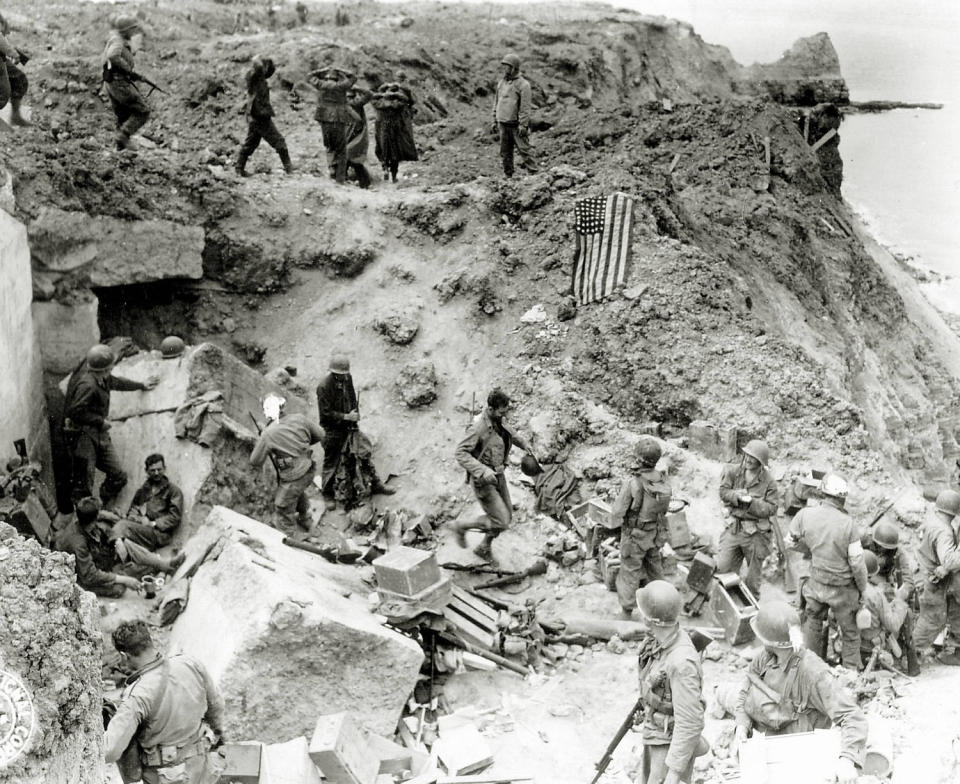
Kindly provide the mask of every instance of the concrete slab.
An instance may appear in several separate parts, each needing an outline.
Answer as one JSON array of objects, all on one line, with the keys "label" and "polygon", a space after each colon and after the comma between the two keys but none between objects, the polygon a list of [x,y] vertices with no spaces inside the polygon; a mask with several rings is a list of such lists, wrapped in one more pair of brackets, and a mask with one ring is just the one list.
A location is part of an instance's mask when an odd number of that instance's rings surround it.
[{"label": "concrete slab", "polygon": [[279,531],[224,508],[215,507],[201,529],[221,528],[227,541],[217,561],[202,565],[192,581],[188,606],[172,628],[170,650],[188,652],[202,659],[225,693],[228,726],[236,736],[257,738],[265,742],[278,742],[297,734],[311,734],[320,715],[349,710],[366,729],[382,735],[393,735],[404,703],[415,686],[423,654],[417,643],[381,625],[383,619],[370,613],[366,599],[369,590],[356,567],[328,563],[322,557],[285,546]]}]

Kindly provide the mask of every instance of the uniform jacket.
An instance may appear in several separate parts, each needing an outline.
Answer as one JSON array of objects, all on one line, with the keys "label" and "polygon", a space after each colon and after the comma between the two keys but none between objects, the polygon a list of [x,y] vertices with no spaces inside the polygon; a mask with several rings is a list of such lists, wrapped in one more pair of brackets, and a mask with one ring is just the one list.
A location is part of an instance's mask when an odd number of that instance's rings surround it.
[{"label": "uniform jacket", "polygon": [[116,713],[107,728],[105,742],[105,758],[108,763],[117,761],[135,734],[141,747],[146,751],[159,747],[183,747],[197,742],[200,737],[202,720],[206,722],[215,733],[222,734],[224,704],[221,696],[205,667],[190,656],[178,655],[167,658],[161,656],[129,677]]},{"label": "uniform jacket", "polygon": [[176,530],[181,522],[184,502],[182,493],[179,488],[164,477],[162,482],[154,484],[148,480],[137,490],[130,507],[144,507],[147,518],[153,522],[158,531],[169,534]]},{"label": "uniform jacket", "polygon": [[314,118],[320,123],[351,123],[357,121],[357,114],[348,106],[347,93],[356,81],[355,76],[345,75],[338,79],[332,78],[320,78],[311,74],[312,80],[318,90],[318,107]]},{"label": "uniform jacket", "polygon": [[666,761],[668,768],[682,772],[692,759],[704,726],[705,703],[702,692],[702,671],[700,657],[685,630],[678,629],[676,635],[662,645],[653,644],[653,653],[647,657],[642,644],[639,675],[640,694],[644,708],[643,739],[646,745],[669,745]]},{"label": "uniform jacket", "polygon": [[324,434],[322,429],[302,414],[288,414],[273,422],[264,429],[252,451],[249,461],[255,466],[261,466],[271,454],[279,469],[280,481],[291,482],[301,478],[312,468],[313,462],[310,446],[319,442],[323,439]]},{"label": "uniform jacket", "polygon": [[[790,534],[811,553],[811,577],[824,584],[839,586],[855,583],[862,594],[868,584],[859,532],[851,517],[844,511],[828,503],[815,507],[807,507],[799,511],[791,522]],[[849,555],[850,544],[855,544],[859,555]]]},{"label": "uniform jacket", "polygon": [[646,528],[659,527],[663,529],[665,538],[665,509],[657,509],[657,504],[652,504],[646,496],[648,491],[666,499],[667,505],[672,492],[665,473],[654,469],[648,469],[624,482],[620,492],[612,508],[611,519],[627,527],[634,527],[638,526]]},{"label": "uniform jacket", "polygon": [[75,568],[78,585],[86,590],[94,591],[98,589],[113,588],[116,584],[116,575],[109,571],[116,559],[108,557],[113,547],[108,541],[109,527],[101,523],[95,524],[91,540],[86,536],[74,518],[67,525],[55,532],[53,539],[53,548],[58,551],[73,554],[75,561]]},{"label": "uniform jacket", "polygon": [[886,635],[890,635],[896,638],[900,632],[908,611],[908,605],[898,596],[894,596],[892,600],[888,600],[884,593],[883,586],[870,583],[862,597],[863,606],[871,612],[871,624],[869,628],[861,631],[861,638],[868,643],[868,647],[885,646]]},{"label": "uniform jacket", "polygon": [[880,566],[880,574],[892,588],[897,588],[903,585],[909,585],[912,590],[916,590],[919,568],[917,560],[907,545],[900,544],[896,550],[892,552],[874,543],[871,535],[868,531],[861,538],[864,550],[869,550],[877,556]]},{"label": "uniform jacket", "polygon": [[512,79],[503,78],[498,82],[494,105],[494,120],[499,123],[517,123],[522,126],[529,125],[529,111],[531,107],[531,85],[523,76],[519,75]]},{"label": "uniform jacket", "polygon": [[[857,765],[861,764],[867,737],[867,721],[852,694],[838,683],[826,664],[813,652],[805,649],[789,658],[784,669],[779,666],[777,656],[762,648],[752,661],[742,683],[735,717],[738,725],[748,729],[752,727],[769,734],[790,734],[839,725],[841,734],[841,756],[848,758]],[[795,719],[779,727],[773,727],[763,723],[763,717],[751,713],[752,696],[761,699],[767,699],[756,685],[751,682],[750,675],[760,679],[769,689],[783,697],[779,707],[785,716],[796,715]]]},{"label": "uniform jacket", "polygon": [[[759,530],[766,532],[771,528],[770,518],[778,512],[778,487],[768,470],[762,467],[754,481],[749,485],[743,461],[738,463],[728,464],[723,471],[719,492],[722,501],[733,517],[740,521],[744,531],[751,534]],[[748,504],[742,504],[738,497],[749,493],[753,500]]]},{"label": "uniform jacket", "polygon": [[941,566],[948,572],[960,570],[960,548],[957,537],[951,523],[935,513],[923,523],[921,542],[917,552],[921,573],[925,579],[929,580],[937,566]]},{"label": "uniform jacket", "polygon": [[340,374],[330,373],[321,381],[316,390],[318,405],[319,422],[325,429],[344,430],[358,430],[358,423],[344,420],[343,415],[358,409],[358,400],[350,374]]},{"label": "uniform jacket", "polygon": [[110,34],[102,58],[102,63],[105,67],[109,62],[114,79],[122,76],[134,72],[135,68],[134,54],[128,40],[123,37],[119,32],[114,30]]},{"label": "uniform jacket", "polygon": [[486,469],[491,469],[496,473],[503,472],[510,450],[514,442],[523,447],[524,445],[508,425],[501,423],[502,432],[496,427],[489,414],[489,410],[485,409],[474,421],[463,440],[458,444],[455,455],[457,461],[474,481],[481,481]]},{"label": "uniform jacket", "polygon": [[254,119],[265,119],[275,116],[270,99],[270,90],[267,78],[262,64],[256,64],[246,73],[246,86],[248,95],[247,102],[247,115]]},{"label": "uniform jacket", "polygon": [[107,374],[97,375],[89,369],[84,361],[71,375],[65,395],[64,416],[72,421],[77,426],[84,426],[98,430],[102,428],[109,414],[110,391],[136,391],[146,389],[142,383]]}]

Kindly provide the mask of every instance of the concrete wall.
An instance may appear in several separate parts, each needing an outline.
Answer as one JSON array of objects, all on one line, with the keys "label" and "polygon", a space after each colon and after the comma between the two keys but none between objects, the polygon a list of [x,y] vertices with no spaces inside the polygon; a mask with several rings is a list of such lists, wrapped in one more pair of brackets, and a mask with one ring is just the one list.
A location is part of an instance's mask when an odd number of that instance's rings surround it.
[{"label": "concrete wall", "polygon": [[40,356],[35,337],[31,312],[32,288],[30,254],[25,227],[4,211],[0,211],[0,413],[0,462],[14,454],[12,443],[15,439],[26,438],[30,454],[50,467],[50,439],[43,392]]}]

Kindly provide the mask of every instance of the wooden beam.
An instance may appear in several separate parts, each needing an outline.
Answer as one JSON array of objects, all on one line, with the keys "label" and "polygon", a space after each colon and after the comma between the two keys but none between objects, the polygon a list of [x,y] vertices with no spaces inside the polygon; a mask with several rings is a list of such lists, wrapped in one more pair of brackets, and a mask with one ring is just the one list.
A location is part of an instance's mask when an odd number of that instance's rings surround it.
[{"label": "wooden beam", "polygon": [[824,134],[817,142],[812,145],[811,150],[815,152],[821,147],[833,138],[837,133],[836,129],[831,129]]}]

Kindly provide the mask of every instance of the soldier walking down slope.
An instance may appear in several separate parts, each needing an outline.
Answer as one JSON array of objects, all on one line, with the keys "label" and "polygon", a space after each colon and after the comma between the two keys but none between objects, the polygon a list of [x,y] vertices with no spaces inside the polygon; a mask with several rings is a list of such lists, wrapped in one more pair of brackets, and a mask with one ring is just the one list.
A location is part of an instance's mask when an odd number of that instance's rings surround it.
[{"label": "soldier walking down slope", "polygon": [[832,611],[842,638],[842,665],[856,671],[861,668],[860,649],[860,633],[856,621],[856,615],[861,606],[867,585],[867,577],[859,530],[844,508],[848,490],[847,482],[839,476],[828,474],[821,481],[821,492],[824,498],[821,506],[803,508],[793,519],[790,529],[790,539],[811,555],[810,576],[802,582],[801,595],[805,605],[804,635],[807,648],[822,655],[825,645],[827,612]]},{"label": "soldier walking down slope", "polygon": [[117,149],[122,150],[130,147],[130,139],[148,120],[150,111],[147,101],[136,86],[135,73],[135,54],[142,49],[144,31],[135,17],[119,14],[111,20],[111,31],[103,55],[103,78],[116,118],[117,129],[116,142]]},{"label": "soldier walking down slope", "polygon": [[127,477],[110,437],[108,417],[111,391],[144,391],[153,389],[158,383],[158,376],[152,376],[144,383],[112,375],[115,359],[113,352],[108,345],[100,344],[90,349],[85,359],[72,373],[66,389],[64,413],[64,435],[71,447],[72,463],[72,498],[74,502],[92,495],[96,469],[100,469],[106,475],[100,489],[100,498],[107,507],[127,483]]},{"label": "soldier walking down slope", "polygon": [[629,618],[636,607],[636,590],[646,582],[663,579],[661,547],[667,542],[666,515],[673,492],[665,473],[657,470],[656,466],[662,455],[662,450],[658,442],[650,436],[643,436],[634,447],[634,466],[638,473],[624,483],[612,509],[611,519],[621,526],[620,557],[621,563],[616,582],[617,592],[623,615]]},{"label": "soldier walking down slope", "polygon": [[664,580],[654,580],[636,592],[635,600],[648,627],[646,636],[639,646],[639,680],[640,698],[643,708],[643,750],[642,773],[638,784],[674,784],[691,781],[694,763],[705,722],[705,707],[702,684],[703,679],[700,657],[687,632],[678,625],[682,598],[674,586]]},{"label": "soldier walking down slope", "polygon": [[252,66],[245,75],[247,93],[246,114],[248,121],[247,135],[238,153],[235,170],[237,174],[244,177],[249,176],[245,169],[246,162],[260,144],[261,140],[265,140],[278,153],[285,172],[289,174],[294,171],[285,140],[274,123],[274,112],[270,99],[270,89],[267,80],[275,73],[275,66],[272,58],[253,57]]},{"label": "soldier walking down slope", "polygon": [[742,449],[742,457],[739,463],[726,466],[723,472],[719,493],[730,519],[720,538],[717,565],[718,573],[739,572],[742,563],[746,559],[748,570],[746,584],[755,597],[759,598],[763,561],[771,553],[771,518],[778,513],[778,488],[768,469],[769,449],[763,440],[751,440]]},{"label": "soldier walking down slope", "polygon": [[914,633],[914,643],[924,661],[931,661],[935,656],[933,642],[945,627],[948,631],[946,643],[954,648],[952,652],[943,651],[935,658],[943,664],[960,665],[960,537],[957,530],[960,525],[960,492],[945,489],[936,497],[934,514],[924,522],[921,544],[917,553],[922,577],[922,590],[920,598],[920,610]]},{"label": "soldier walking down slope", "polygon": [[519,154],[522,167],[531,172],[538,171],[529,140],[529,115],[531,107],[531,85],[520,73],[520,58],[515,54],[509,53],[501,61],[504,76],[497,84],[493,112],[494,131],[499,134],[501,159],[504,173],[508,178],[514,175],[514,151]]},{"label": "soldier walking down slope", "polygon": [[30,57],[26,51],[15,46],[9,41],[9,27],[5,19],[0,14],[0,110],[9,102],[11,109],[11,125],[28,126],[33,124],[25,118],[21,112],[22,101],[26,94],[28,87],[28,81],[23,71],[17,65],[24,65],[29,61]]},{"label": "soldier walking down slope", "polygon": [[813,652],[801,646],[798,613],[787,602],[774,601],[761,604],[750,624],[763,647],[751,661],[732,709],[737,724],[736,737],[740,743],[753,731],[771,735],[784,735],[828,728],[835,724],[840,727],[841,749],[836,771],[837,784],[853,784],[857,780],[856,765],[862,764],[867,738],[867,722],[853,695],[841,685],[825,663]]},{"label": "soldier walking down slope", "polygon": [[504,471],[512,446],[516,445],[528,454],[533,454],[531,446],[503,421],[511,405],[510,397],[500,389],[494,389],[488,395],[486,408],[474,421],[465,437],[456,448],[456,461],[467,471],[467,478],[484,513],[475,520],[457,521],[452,527],[460,547],[466,547],[466,530],[479,530],[485,533],[484,541],[474,550],[482,558],[492,558],[492,541],[509,527],[512,517],[512,503]]}]

